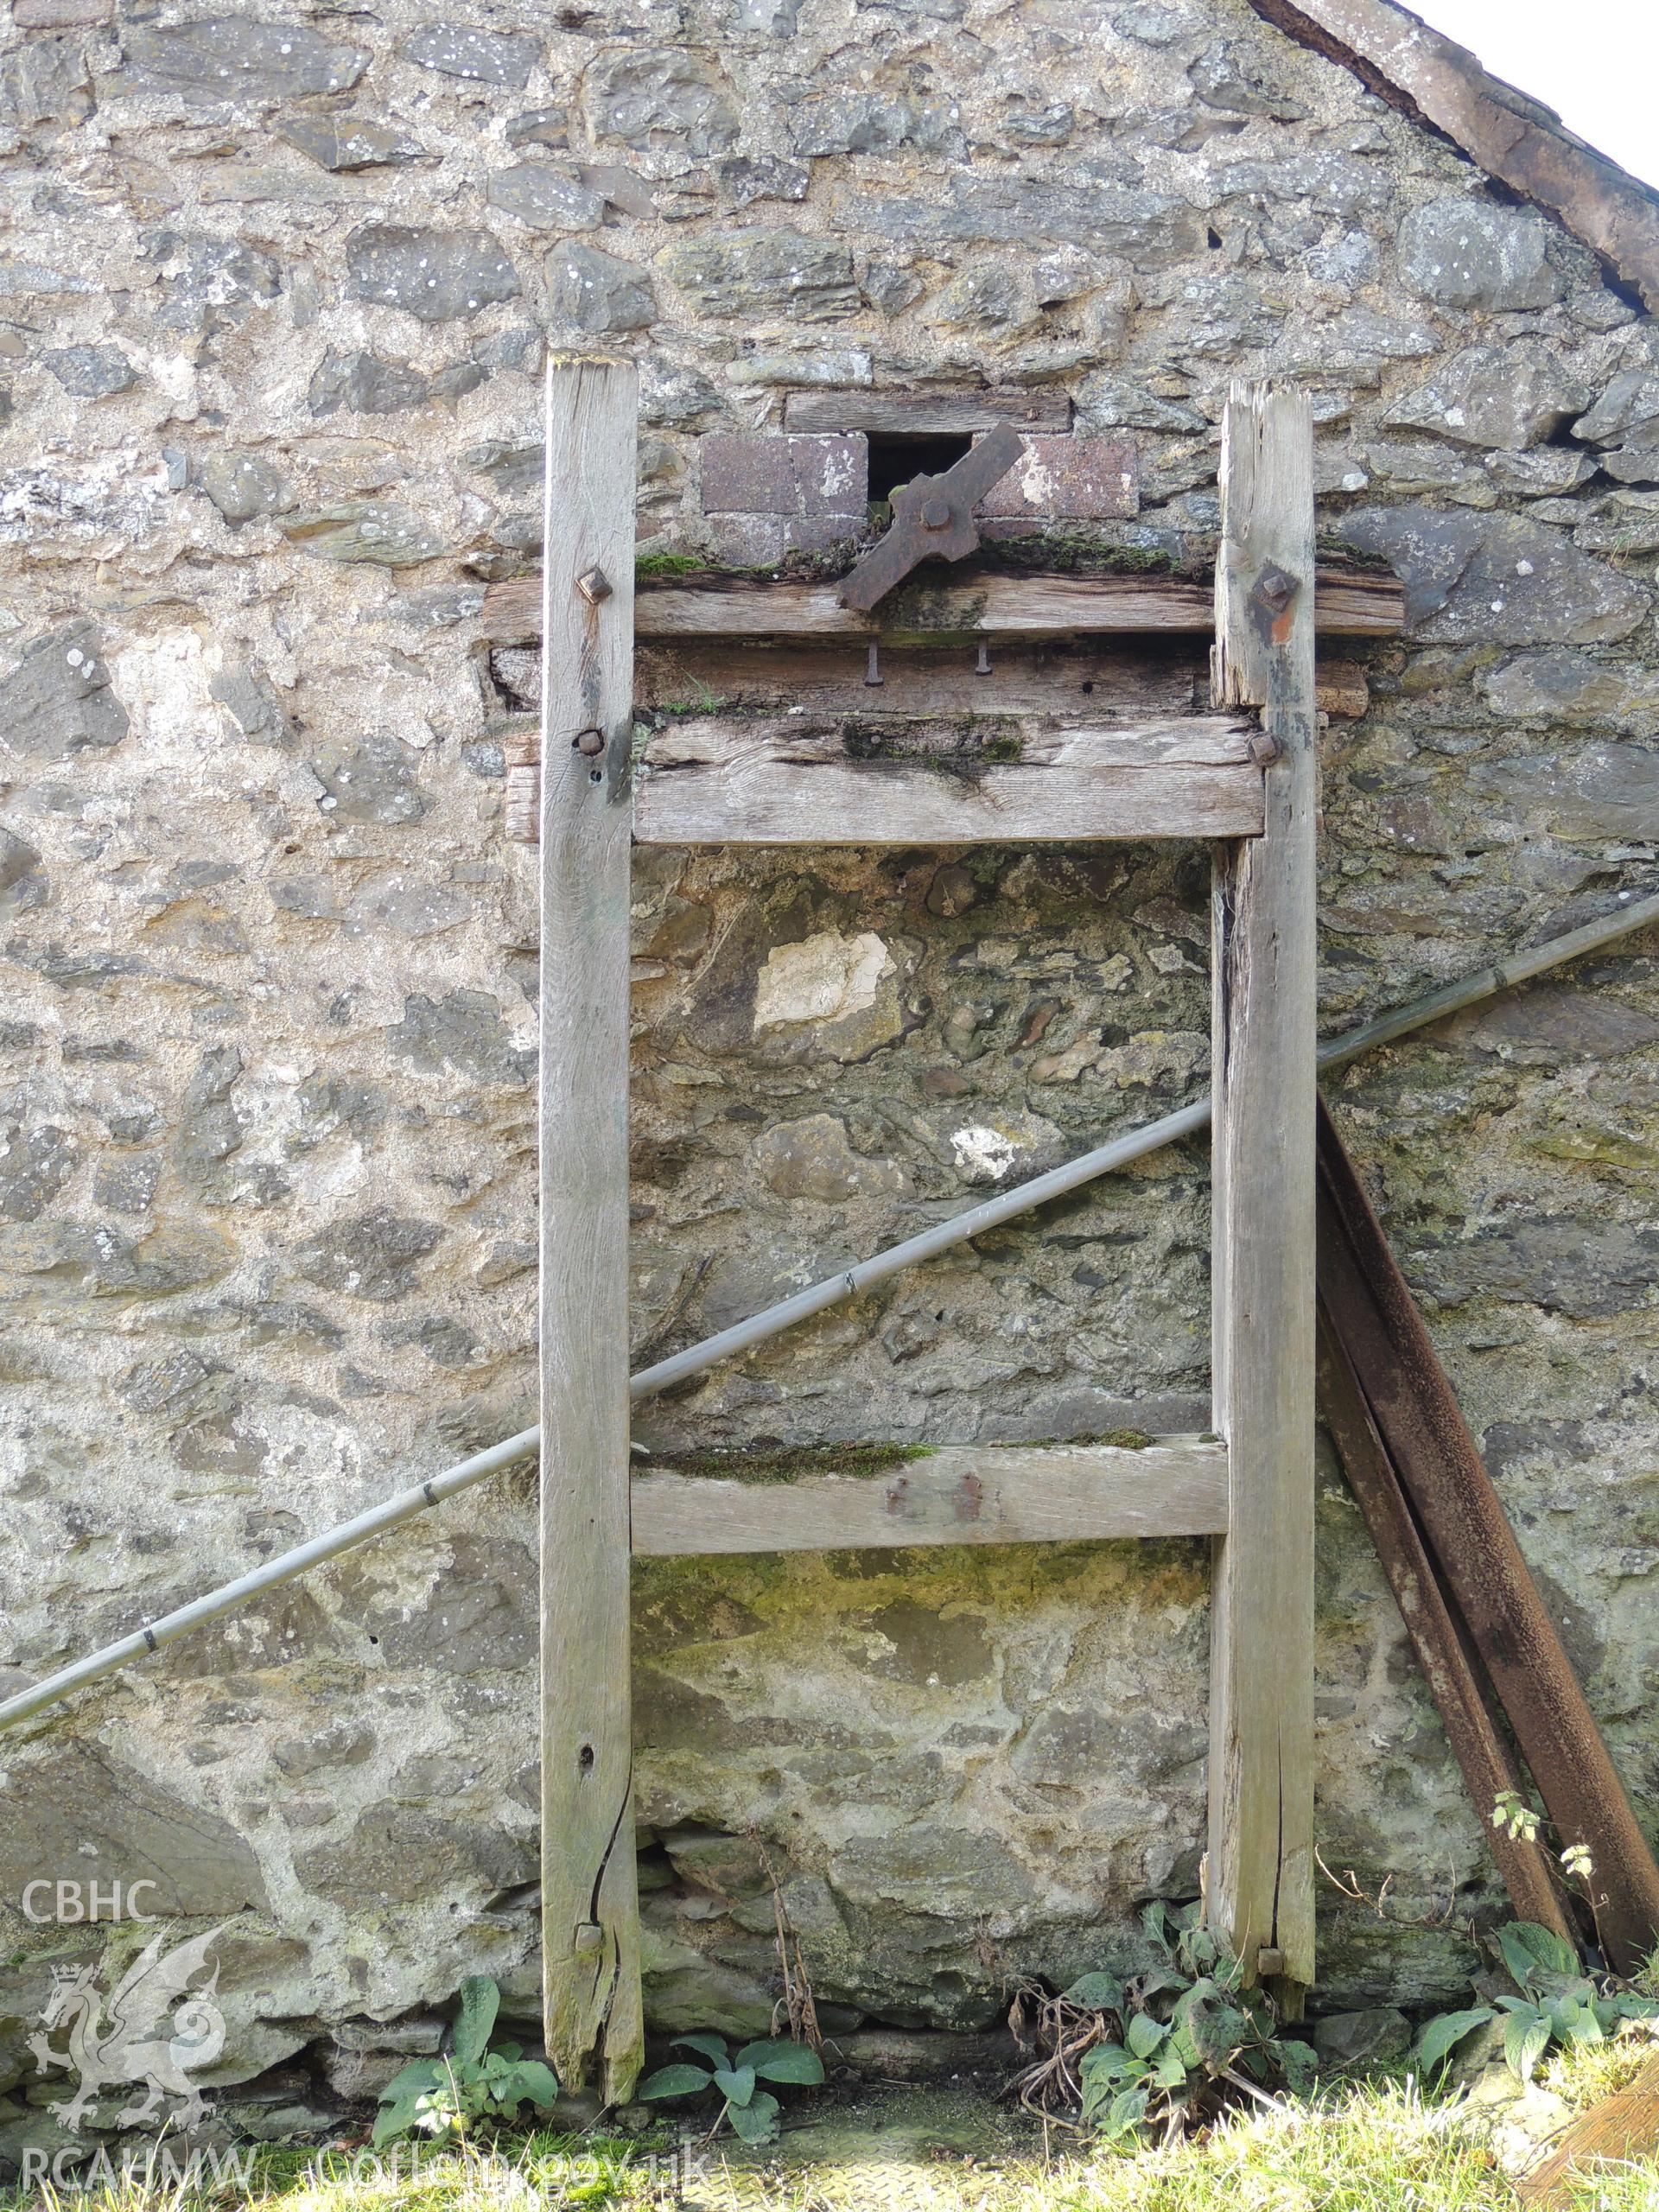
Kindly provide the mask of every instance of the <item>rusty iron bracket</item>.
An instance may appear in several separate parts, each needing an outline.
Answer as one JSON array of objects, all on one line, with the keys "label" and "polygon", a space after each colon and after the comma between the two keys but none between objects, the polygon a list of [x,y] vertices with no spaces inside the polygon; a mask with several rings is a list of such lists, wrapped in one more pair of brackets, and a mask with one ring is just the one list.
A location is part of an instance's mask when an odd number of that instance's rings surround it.
[{"label": "rusty iron bracket", "polygon": [[1001,423],[948,470],[936,476],[921,475],[892,493],[893,524],[885,535],[850,570],[837,591],[841,606],[867,613],[926,557],[958,561],[978,547],[981,538],[971,510],[1025,452],[1024,441],[1008,423]]}]

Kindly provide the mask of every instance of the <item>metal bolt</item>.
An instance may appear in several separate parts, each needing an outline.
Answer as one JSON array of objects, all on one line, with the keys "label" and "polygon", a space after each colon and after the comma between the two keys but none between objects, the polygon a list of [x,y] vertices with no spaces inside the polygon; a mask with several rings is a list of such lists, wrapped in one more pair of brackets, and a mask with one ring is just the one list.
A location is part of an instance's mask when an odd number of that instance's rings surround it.
[{"label": "metal bolt", "polygon": [[572,741],[574,748],[586,757],[594,758],[604,751],[606,741],[602,732],[598,728],[589,728],[580,732]]},{"label": "metal bolt", "polygon": [[1275,736],[1264,731],[1253,734],[1249,741],[1249,748],[1252,760],[1257,765],[1264,767],[1280,758],[1283,748],[1281,743]]},{"label": "metal bolt", "polygon": [[939,531],[948,528],[953,518],[953,509],[948,499],[936,496],[925,501],[921,509],[920,518],[924,528],[931,531]]},{"label": "metal bolt", "polygon": [[589,604],[595,605],[613,594],[613,587],[601,569],[596,566],[581,575],[576,581],[576,589]]},{"label": "metal bolt", "polygon": [[874,687],[883,685],[884,680],[880,671],[879,647],[877,639],[871,639],[868,649],[867,669],[864,679],[865,685]]},{"label": "metal bolt", "polygon": [[599,1923],[589,1922],[577,1924],[574,1932],[574,1949],[578,1955],[589,1955],[600,1949],[603,1942],[603,1929]]},{"label": "metal bolt", "polygon": [[1268,568],[1259,578],[1255,588],[1255,596],[1270,607],[1280,609],[1287,605],[1299,588],[1298,580],[1278,568]]}]

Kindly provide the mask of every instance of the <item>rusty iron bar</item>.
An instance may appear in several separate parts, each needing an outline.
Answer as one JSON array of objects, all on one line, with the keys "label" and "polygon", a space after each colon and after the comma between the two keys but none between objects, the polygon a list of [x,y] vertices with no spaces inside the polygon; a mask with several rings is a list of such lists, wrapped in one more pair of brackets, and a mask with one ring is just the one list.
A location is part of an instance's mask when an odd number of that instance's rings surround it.
[{"label": "rusty iron bar", "polygon": [[1001,422],[949,469],[937,475],[921,475],[893,491],[891,500],[893,520],[888,531],[855,565],[837,588],[841,606],[867,613],[925,558],[958,561],[978,548],[981,536],[972,510],[1025,452],[1024,441],[1011,424]]},{"label": "rusty iron bar", "polygon": [[1635,1819],[1628,1798],[1414,1300],[1338,1130],[1322,1101],[1319,1116],[1318,1167],[1324,1215],[1318,1260],[1320,1297],[1438,1570],[1471,1632],[1562,1846],[1585,1845],[1592,1860],[1597,1923],[1604,1953],[1617,1972],[1637,1972],[1659,1940],[1659,1869]]},{"label": "rusty iron bar", "polygon": [[[1491,1812],[1500,1793],[1524,1793],[1524,1780],[1498,1722],[1494,1693],[1465,1625],[1444,1587],[1344,1348],[1338,1338],[1321,1299],[1319,1309],[1317,1376],[1321,1408],[1471,1800],[1517,1917],[1547,1927],[1577,1946],[1550,1858],[1540,1843],[1491,1825]],[[1322,1191],[1318,1209],[1320,1255],[1338,1230]]]}]

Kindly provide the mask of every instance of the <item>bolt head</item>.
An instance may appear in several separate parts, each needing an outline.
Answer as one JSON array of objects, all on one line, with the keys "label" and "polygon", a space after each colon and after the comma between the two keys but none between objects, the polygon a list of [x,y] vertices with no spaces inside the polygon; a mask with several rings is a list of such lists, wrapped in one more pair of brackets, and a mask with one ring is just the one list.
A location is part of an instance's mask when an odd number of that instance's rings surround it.
[{"label": "bolt head", "polygon": [[949,526],[952,518],[952,509],[949,500],[942,497],[935,497],[927,500],[922,506],[920,518],[925,528],[931,531],[942,531]]},{"label": "bolt head", "polygon": [[601,569],[596,566],[583,573],[576,581],[576,589],[589,604],[596,604],[612,594],[613,588]]}]

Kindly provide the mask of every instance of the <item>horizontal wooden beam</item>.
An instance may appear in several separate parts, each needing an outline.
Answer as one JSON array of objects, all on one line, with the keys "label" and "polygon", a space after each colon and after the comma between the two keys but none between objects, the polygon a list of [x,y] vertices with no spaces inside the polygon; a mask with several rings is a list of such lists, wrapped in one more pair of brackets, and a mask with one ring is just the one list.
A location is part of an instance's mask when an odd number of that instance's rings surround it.
[{"label": "horizontal wooden beam", "polygon": [[989,430],[1003,421],[1033,432],[1065,433],[1071,427],[1071,401],[1065,391],[1053,387],[1027,391],[961,391],[886,392],[873,391],[798,391],[789,394],[785,404],[785,428],[791,433],[862,433],[875,436],[963,435]]},{"label": "horizontal wooden beam", "polygon": [[1253,724],[1220,717],[1189,717],[1132,727],[1064,727],[1026,718],[920,722],[906,718],[848,717],[715,718],[673,723],[648,741],[634,788],[634,839],[641,844],[854,845],[1256,836],[1264,820],[1263,766],[1269,749]]},{"label": "horizontal wooden beam", "polygon": [[[1205,710],[1209,702],[1208,648],[1199,639],[1059,639],[997,646],[988,674],[978,671],[974,650],[957,645],[913,648],[884,657],[879,699],[882,713],[1035,715],[1107,722],[1166,719]],[[862,651],[844,642],[715,640],[665,640],[642,645],[636,654],[635,708],[688,712],[867,713],[874,702]],[[1334,718],[1357,719],[1369,707],[1366,671],[1356,662],[1322,660],[1316,671],[1317,708]],[[503,694],[529,705],[540,698],[540,646],[497,645],[491,654],[492,676]]]},{"label": "horizontal wooden beam", "polygon": [[[836,582],[798,583],[715,574],[691,579],[640,582],[635,605],[636,634],[642,638],[752,637],[879,637],[891,643],[937,644],[948,638],[1007,638],[1113,632],[1208,633],[1213,627],[1213,593],[1211,585],[1156,574],[1035,575],[995,571],[968,575],[925,570],[889,594],[868,617],[839,606]],[[1389,636],[1404,626],[1403,585],[1393,575],[1334,566],[1318,571],[1316,627],[1325,635]],[[519,643],[540,636],[540,586],[534,576],[505,580],[487,588],[480,632],[489,640]]]},{"label": "horizontal wooden beam", "polygon": [[789,1481],[737,1480],[665,1471],[634,1475],[632,1484],[633,1551],[642,1556],[1203,1535],[1224,1532],[1227,1516],[1227,1453],[1222,1444],[1175,1437],[1141,1448],[1096,1446],[950,1446],[874,1475],[817,1476]]}]

